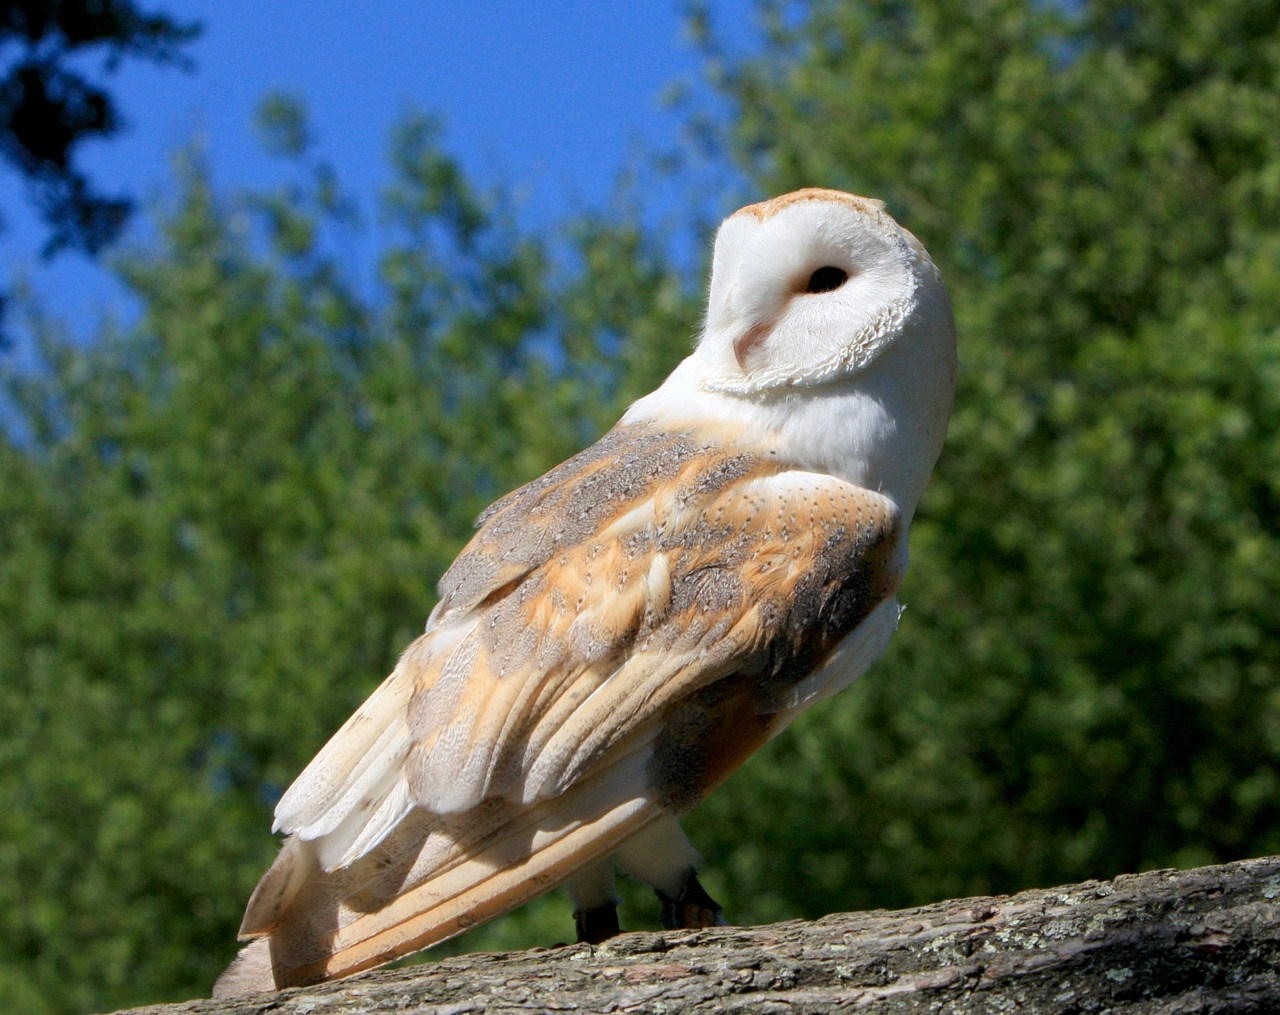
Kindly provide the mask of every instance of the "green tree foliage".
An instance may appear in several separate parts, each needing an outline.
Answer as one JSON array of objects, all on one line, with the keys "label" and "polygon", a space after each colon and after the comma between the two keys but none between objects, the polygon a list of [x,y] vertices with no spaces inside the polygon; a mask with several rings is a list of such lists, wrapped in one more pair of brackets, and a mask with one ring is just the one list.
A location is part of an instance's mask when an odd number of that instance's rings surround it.
[{"label": "green tree foliage", "polygon": [[[692,834],[709,857],[708,885],[742,923],[1280,851],[1280,619],[1280,451],[1273,422],[1280,417],[1280,31],[1273,3],[816,2],[763,6],[768,41],[757,59],[708,53],[731,112],[720,121],[723,149],[750,178],[752,198],[813,183],[879,195],[931,248],[954,291],[963,377],[950,442],[916,525],[903,626],[882,663],[858,686],[799,722],[691,817]],[[443,152],[431,121],[409,120],[393,140],[394,181],[380,212],[387,236],[376,293],[352,284],[339,265],[354,215],[331,174],[313,161],[297,107],[277,100],[264,119],[271,148],[296,163],[296,185],[234,201],[212,192],[197,160],[187,165],[155,246],[120,265],[146,311],[141,321],[75,348],[39,315],[46,369],[10,381],[0,436],[0,938],[0,1010],[81,1011],[204,993],[230,954],[243,901],[275,849],[267,831],[272,800],[383,674],[429,612],[433,585],[484,503],[583,446],[674,364],[696,326],[698,278],[679,278],[660,242],[625,215],[572,223],[560,248],[521,234],[502,195],[477,194]],[[569,934],[564,910],[502,920],[466,946],[550,943]]]},{"label": "green tree foliage", "polygon": [[[487,502],[576,450],[599,431],[600,402],[624,385],[616,364],[600,352],[579,302],[592,294],[585,282],[552,303],[544,247],[517,234],[501,197],[476,194],[440,150],[432,123],[411,119],[393,141],[396,180],[383,201],[387,235],[377,299],[359,296],[337,265],[351,210],[324,166],[311,165],[297,108],[274,100],[265,122],[272,149],[297,160],[303,184],[230,202],[213,194],[198,160],[188,162],[156,249],[124,260],[119,269],[146,311],[135,328],[108,330],[87,348],[60,341],[54,322],[36,318],[46,369],[10,380],[0,457],[0,698],[0,870],[0,1010],[26,1012],[99,1010],[132,1002],[203,994],[235,951],[235,930],[248,892],[274,853],[269,814],[275,798],[422,628],[439,577]],[[632,230],[621,239],[584,227],[575,246],[584,262],[623,254],[634,259],[628,298],[660,306],[643,291],[672,285]],[[671,331],[683,345],[693,328],[692,311]]]}]

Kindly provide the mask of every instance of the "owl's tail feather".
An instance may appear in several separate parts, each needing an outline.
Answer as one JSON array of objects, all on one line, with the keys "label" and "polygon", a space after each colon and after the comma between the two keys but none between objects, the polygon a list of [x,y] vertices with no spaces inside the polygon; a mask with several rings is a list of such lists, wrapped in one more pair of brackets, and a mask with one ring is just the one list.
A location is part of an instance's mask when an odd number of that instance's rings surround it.
[{"label": "owl's tail feather", "polygon": [[326,873],[317,860],[314,845],[291,837],[252,897],[241,935],[258,937],[241,951],[214,986],[213,997],[231,997],[315,983],[366,970],[439,943],[485,921],[504,914],[563,882],[579,867],[612,853],[618,845],[665,812],[636,790],[645,785],[642,768],[646,751],[636,751],[558,797],[526,806],[492,798],[465,815],[444,818],[415,810],[373,853],[344,868]]}]

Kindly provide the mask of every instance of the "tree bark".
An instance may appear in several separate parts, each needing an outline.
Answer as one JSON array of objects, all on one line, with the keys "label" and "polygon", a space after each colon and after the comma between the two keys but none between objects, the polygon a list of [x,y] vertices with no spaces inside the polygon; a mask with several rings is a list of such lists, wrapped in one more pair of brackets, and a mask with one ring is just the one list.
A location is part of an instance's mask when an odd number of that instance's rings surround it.
[{"label": "tree bark", "polygon": [[947,1013],[1031,1012],[1042,1013],[1280,1013],[1280,856],[1185,871],[1164,870],[1014,895],[948,901],[907,910],[843,914],[758,927],[623,935],[599,946],[578,945],[505,954],[476,954],[247,999],[151,1006],[131,1010],[136,1015],[325,1015],[411,1012],[415,1015],[556,1012]]}]

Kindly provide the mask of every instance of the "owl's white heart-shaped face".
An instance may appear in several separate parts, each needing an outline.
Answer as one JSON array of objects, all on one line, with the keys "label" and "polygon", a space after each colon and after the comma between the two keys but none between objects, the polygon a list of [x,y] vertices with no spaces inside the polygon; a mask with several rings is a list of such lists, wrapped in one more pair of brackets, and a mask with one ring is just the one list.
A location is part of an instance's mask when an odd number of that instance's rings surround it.
[{"label": "owl's white heart-shaped face", "polygon": [[918,241],[884,212],[882,203],[834,191],[807,189],[743,209],[726,220],[716,238],[706,326],[699,345],[704,390],[748,394],[823,385],[868,367],[902,332],[908,321],[942,292],[939,275]]}]

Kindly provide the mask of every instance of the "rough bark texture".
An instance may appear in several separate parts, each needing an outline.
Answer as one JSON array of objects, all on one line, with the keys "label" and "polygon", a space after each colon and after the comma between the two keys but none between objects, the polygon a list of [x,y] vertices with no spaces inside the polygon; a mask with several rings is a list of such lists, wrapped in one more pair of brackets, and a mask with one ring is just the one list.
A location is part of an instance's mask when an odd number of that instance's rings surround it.
[{"label": "rough bark texture", "polygon": [[795,921],[760,927],[622,935],[600,946],[579,945],[506,954],[477,954],[239,1001],[198,1001],[133,1009],[135,1015],[410,1013],[438,1015],[480,1012],[786,1012],[958,1013],[1019,1012],[1082,1013],[1280,1012],[1280,856],[1187,871],[1165,870],[1003,897],[955,900],[903,911],[831,915],[814,922]]}]

